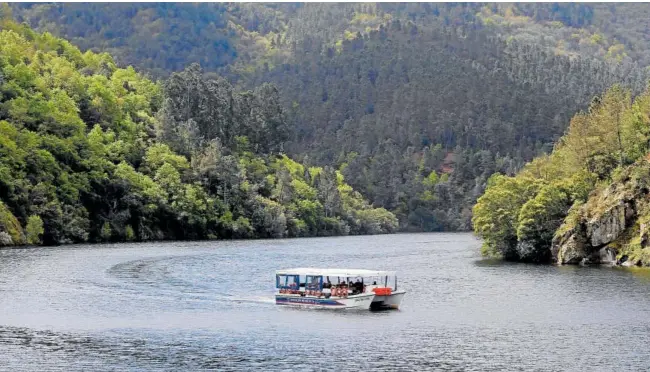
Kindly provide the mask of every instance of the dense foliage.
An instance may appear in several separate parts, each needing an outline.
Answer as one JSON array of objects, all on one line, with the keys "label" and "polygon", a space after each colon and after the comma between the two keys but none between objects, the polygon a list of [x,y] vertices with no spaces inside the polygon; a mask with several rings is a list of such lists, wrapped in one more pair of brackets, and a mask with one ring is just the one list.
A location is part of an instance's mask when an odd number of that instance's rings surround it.
[{"label": "dense foliage", "polygon": [[[423,21],[434,18],[435,11],[420,7],[387,9],[362,5],[347,8],[322,5],[300,8],[301,20],[309,25],[334,24],[333,28],[356,27],[337,43],[328,41],[329,33],[304,32],[300,42],[293,46],[293,60],[249,78],[255,85],[268,80],[282,87],[284,101],[298,130],[297,138],[290,150],[295,154],[308,154],[306,161],[338,165],[352,186],[362,191],[373,203],[396,212],[404,229],[439,230],[470,230],[471,206],[482,192],[489,176],[495,172],[512,174],[533,157],[551,150],[573,113],[587,106],[594,95],[619,82],[631,87],[636,94],[645,88],[647,73],[624,61],[604,61],[596,58],[564,56],[521,39],[504,39],[490,27],[464,22],[448,26]],[[395,15],[408,10],[414,21],[384,20],[386,15]],[[432,173],[449,177],[425,182]],[[445,12],[450,17],[455,8],[450,6]],[[359,26],[360,22],[368,25],[366,32]]]},{"label": "dense foliage", "polygon": [[258,64],[285,62],[288,56],[281,50],[315,35],[328,42],[342,41],[370,28],[375,29],[388,20],[410,21],[419,26],[434,24],[450,26],[470,25],[488,28],[504,36],[544,46],[561,54],[597,56],[604,59],[626,59],[640,62],[642,66],[650,65],[650,55],[645,46],[648,41],[645,25],[649,10],[642,4],[583,4],[568,3],[506,4],[498,3],[326,4],[273,3],[168,4],[164,3],[118,4],[19,3],[11,5],[16,17],[33,27],[65,37],[82,48],[111,52],[121,63],[134,64],[163,75],[180,70],[192,62],[199,62],[208,69],[241,62]]},{"label": "dense foliage", "polygon": [[[284,151],[308,166],[331,166],[343,174],[347,182],[377,206],[394,212],[404,230],[471,230],[471,208],[494,172],[512,175],[536,156],[550,152],[574,113],[588,107],[593,96],[620,82],[636,95],[645,89],[650,61],[646,28],[647,8],[644,4],[531,4],[439,3],[279,4],[148,4],[12,4],[14,16],[38,29],[66,37],[84,49],[112,52],[119,62],[136,65],[157,76],[167,76],[198,61],[214,82],[197,89],[204,92],[227,86],[213,73],[218,72],[240,89],[254,91],[246,98],[235,94],[227,104],[219,100],[231,93],[200,93],[206,104],[232,108],[231,115],[261,94],[271,94],[268,81],[279,87],[278,105],[285,108],[286,123],[296,129],[288,141],[269,144],[274,149],[281,143]],[[194,123],[174,108],[168,110],[181,125],[161,133],[172,149],[188,158],[201,142],[206,120],[200,114]],[[239,120],[240,130],[218,125],[227,137],[220,136],[224,148],[234,148],[243,128],[258,128]],[[265,130],[248,136],[252,144],[267,145],[251,137],[271,135]],[[179,103],[167,102],[165,107],[177,107]],[[227,114],[216,121],[230,120]]]},{"label": "dense foliage", "polygon": [[595,98],[588,110],[575,116],[571,121],[569,128],[550,155],[540,157],[528,164],[514,177],[499,175],[492,176],[485,194],[479,198],[474,210],[473,221],[475,232],[484,239],[484,254],[504,257],[508,259],[535,262],[548,262],[551,258],[551,246],[553,239],[563,234],[567,228],[573,228],[581,214],[595,216],[597,210],[610,207],[626,200],[610,197],[616,193],[612,191],[600,192],[611,184],[616,185],[624,183],[626,179],[640,178],[647,180],[650,176],[645,158],[649,150],[650,130],[650,93],[646,92],[632,100],[630,92],[615,86],[600,97]]},{"label": "dense foliage", "polygon": [[182,70],[189,62],[200,62],[212,68],[222,66],[233,61],[237,54],[225,29],[227,21],[223,16],[224,6],[220,4],[172,4],[120,3],[112,4],[92,3],[30,4],[15,4],[14,12],[34,27],[61,35],[85,50],[98,50],[111,53],[120,64],[141,66],[157,74],[166,74],[170,71]]},{"label": "dense foliage", "polygon": [[253,63],[262,58],[286,26],[286,19],[298,6],[293,4],[163,3],[16,3],[11,6],[15,17],[40,31],[47,31],[69,40],[83,49],[110,53],[120,65],[135,65],[157,76],[168,76],[171,72],[182,70],[191,63],[199,63],[210,71],[234,62]]},{"label": "dense foliage", "polygon": [[149,80],[130,68],[118,68],[109,54],[83,53],[68,42],[46,33],[40,34],[5,19],[0,30],[0,245],[165,239],[197,239],[227,237],[275,237],[390,232],[397,227],[396,217],[384,209],[374,209],[344,181],[343,175],[331,168],[305,167],[280,152],[289,130],[279,100],[279,91],[267,83],[252,91],[236,92],[225,79],[206,78],[198,66],[192,66],[160,85]]}]

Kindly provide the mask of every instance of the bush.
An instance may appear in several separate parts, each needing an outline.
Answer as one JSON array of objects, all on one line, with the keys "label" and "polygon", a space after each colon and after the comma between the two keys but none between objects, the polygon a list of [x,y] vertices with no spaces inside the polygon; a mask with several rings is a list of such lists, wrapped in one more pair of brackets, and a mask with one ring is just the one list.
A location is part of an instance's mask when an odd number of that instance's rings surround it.
[{"label": "bush", "polygon": [[100,233],[100,236],[102,240],[107,241],[111,239],[112,233],[111,227],[109,222],[105,222],[102,226]]},{"label": "bush", "polygon": [[476,233],[484,239],[483,253],[490,256],[498,256],[514,260],[518,258],[518,254],[516,250],[518,217],[521,207],[530,199],[535,196],[541,185],[539,181],[526,177],[519,178],[495,175],[488,182],[488,187],[484,195],[480,197],[473,210],[472,222]]},{"label": "bush", "polygon": [[43,222],[40,216],[34,215],[29,217],[26,228],[26,233],[27,243],[35,245],[41,244],[41,237],[44,232]]},{"label": "bush", "polygon": [[23,230],[19,222],[16,218],[6,206],[0,200],[0,232],[3,232],[11,238],[7,240],[6,235],[3,240],[5,245],[17,245],[24,244],[25,240]]},{"label": "bush", "polygon": [[523,205],[518,216],[517,238],[519,242],[517,245],[517,253],[520,260],[530,262],[548,262],[551,258],[550,247],[555,231],[559,228],[571,205],[571,201],[570,197],[562,185],[552,184],[543,187],[538,194]]},{"label": "bush", "polygon": [[127,225],[125,229],[125,238],[127,241],[131,241],[135,240],[135,234],[133,228],[129,225]]}]

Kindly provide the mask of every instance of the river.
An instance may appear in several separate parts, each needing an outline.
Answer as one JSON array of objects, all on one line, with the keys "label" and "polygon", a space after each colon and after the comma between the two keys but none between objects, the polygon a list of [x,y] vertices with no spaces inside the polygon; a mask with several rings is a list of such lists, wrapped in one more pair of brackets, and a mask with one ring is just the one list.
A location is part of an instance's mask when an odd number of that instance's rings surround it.
[{"label": "river", "polygon": [[[478,253],[480,244],[472,235],[442,233],[295,239],[204,242],[176,242],[73,246],[0,250],[0,371],[37,370],[240,370],[431,370],[524,371],[650,370],[650,277],[646,270],[541,266],[482,260]],[[398,270],[400,288],[408,290],[400,310],[384,312],[304,310],[274,305],[274,269],[303,266],[340,267]]]}]

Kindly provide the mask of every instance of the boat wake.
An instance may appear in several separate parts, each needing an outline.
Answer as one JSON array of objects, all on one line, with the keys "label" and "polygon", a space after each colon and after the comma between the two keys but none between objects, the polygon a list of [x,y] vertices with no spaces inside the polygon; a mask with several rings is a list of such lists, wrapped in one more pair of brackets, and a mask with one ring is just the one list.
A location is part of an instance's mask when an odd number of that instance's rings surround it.
[{"label": "boat wake", "polygon": [[275,304],[275,299],[272,297],[261,296],[255,297],[237,297],[233,296],[228,298],[226,298],[230,301],[240,303],[256,303]]}]

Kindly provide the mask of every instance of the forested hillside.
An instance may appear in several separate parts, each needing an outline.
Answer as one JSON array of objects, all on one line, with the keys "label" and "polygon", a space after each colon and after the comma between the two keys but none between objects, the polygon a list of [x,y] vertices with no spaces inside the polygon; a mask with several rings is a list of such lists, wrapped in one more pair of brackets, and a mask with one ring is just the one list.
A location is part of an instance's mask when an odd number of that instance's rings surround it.
[{"label": "forested hillside", "polygon": [[650,243],[648,225],[650,218],[650,205],[647,200],[650,189],[650,159],[648,155],[650,135],[650,93],[646,92],[632,100],[630,92],[615,86],[593,101],[588,110],[573,117],[567,132],[558,143],[552,153],[535,159],[514,177],[495,175],[490,178],[488,189],[475,206],[473,219],[475,231],[484,239],[483,254],[499,256],[513,261],[571,263],[624,263],[628,265],[650,265]]},{"label": "forested hillside", "polygon": [[[495,172],[511,174],[535,156],[550,151],[553,143],[563,132],[572,115],[589,104],[593,96],[615,83],[622,83],[637,93],[645,89],[648,73],[630,62],[601,59],[596,56],[564,55],[521,38],[505,38],[491,27],[479,23],[459,22],[453,7],[446,9],[445,22],[424,22],[435,17],[435,10],[396,8],[381,15],[380,8],[365,8],[361,5],[354,11],[322,5],[302,8],[294,29],[303,35],[293,47],[293,63],[285,63],[249,79],[254,85],[269,80],[284,88],[285,105],[290,108],[298,130],[292,153],[309,155],[308,161],[337,164],[350,183],[375,203],[396,212],[403,228],[429,230],[470,230],[471,206],[482,192],[488,177]],[[345,31],[343,39],[333,43],[328,41],[329,34],[309,33],[299,26],[299,21],[325,29],[323,22],[342,28],[366,22],[366,30]],[[413,20],[401,21],[397,15],[407,13]],[[344,20],[352,14],[348,25]]]},{"label": "forested hillside", "polygon": [[348,4],[256,3],[173,4],[169,3],[111,4],[105,3],[15,3],[10,5],[16,19],[38,29],[62,36],[84,49],[111,52],[120,63],[137,65],[162,75],[181,70],[191,62],[201,63],[208,70],[235,63],[248,65],[267,62],[272,65],[290,60],[292,54],[282,53],[293,44],[314,36],[333,44],[375,28],[391,20],[410,21],[417,25],[469,26],[489,29],[502,36],[542,45],[561,54],[596,56],[600,58],[638,61],[642,67],[650,65],[650,54],[646,47],[648,37],[644,23],[650,11],[644,4],[554,3],[519,4],[475,3]]},{"label": "forested hillside", "polygon": [[394,231],[398,225],[395,216],[384,209],[374,209],[344,181],[343,175],[330,167],[306,167],[281,153],[283,144],[291,130],[288,126],[276,86],[264,84],[250,91],[238,91],[223,79],[207,78],[198,65],[193,65],[162,83],[152,82],[131,68],[118,68],[108,53],[83,52],[68,42],[46,33],[40,34],[4,18],[0,25],[0,245],[166,239],[195,239],[241,237],[269,237],[377,233]]},{"label": "forested hillside", "polygon": [[[635,95],[646,89],[650,60],[645,29],[647,6],[640,4],[370,4],[151,4],[14,4],[13,17],[32,26],[69,38],[80,47],[114,53],[121,64],[133,64],[160,78],[198,61],[211,79],[217,73],[227,78],[238,90],[253,90],[270,82],[279,88],[278,105],[282,106],[291,130],[282,150],[309,166],[331,166],[375,205],[395,212],[403,230],[471,230],[471,208],[494,172],[514,175],[527,161],[550,150],[566,128],[573,114],[588,107],[594,95],[619,82]],[[186,133],[201,133],[201,125]],[[190,151],[175,143],[177,152]]]},{"label": "forested hillside", "polygon": [[82,49],[110,53],[121,66],[132,65],[137,66],[158,77],[167,76],[172,72],[182,70],[191,63],[200,63],[206,70],[211,71],[235,62],[248,65],[264,58],[278,37],[286,28],[287,19],[298,6],[294,4],[160,3],[70,3],[46,4],[14,3],[9,10],[18,21],[25,22],[37,30],[50,32],[67,39]]},{"label": "forested hillside", "polygon": [[[557,56],[546,50],[514,41],[506,43],[486,32],[443,27],[426,29],[395,21],[378,30],[343,42],[339,51],[315,40],[305,41],[305,46],[296,55],[301,64],[282,66],[263,74],[257,82],[272,81],[285,89],[285,104],[292,107],[299,132],[293,152],[297,154],[307,153],[312,161],[338,164],[352,185],[362,190],[373,202],[396,212],[403,223],[426,229],[469,229],[470,208],[489,176],[494,172],[511,173],[533,157],[551,149],[551,145],[562,133],[572,114],[588,104],[593,95],[619,81],[639,92],[645,87],[646,77],[643,71],[592,59]],[[310,49],[315,45],[322,45],[324,52]],[[440,174],[448,174],[448,180],[440,179]]]}]

